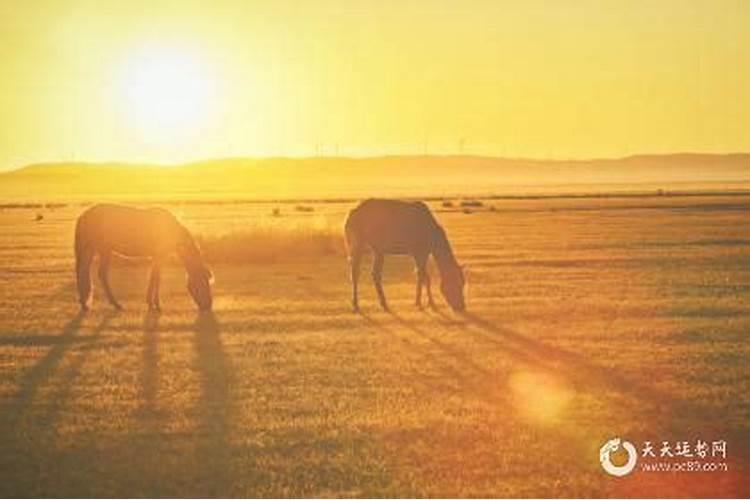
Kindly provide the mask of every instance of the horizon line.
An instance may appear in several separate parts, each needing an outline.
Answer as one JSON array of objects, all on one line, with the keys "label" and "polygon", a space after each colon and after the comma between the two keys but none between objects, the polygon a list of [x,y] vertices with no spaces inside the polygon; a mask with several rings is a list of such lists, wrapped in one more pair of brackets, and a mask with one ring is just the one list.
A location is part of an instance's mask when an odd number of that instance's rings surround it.
[{"label": "horizon line", "polygon": [[111,160],[43,160],[15,166],[0,168],[0,175],[18,171],[31,167],[69,165],[92,166],[124,166],[171,169],[192,166],[212,162],[241,161],[267,161],[298,160],[302,161],[317,160],[372,160],[394,158],[435,158],[439,159],[454,158],[513,161],[519,162],[562,163],[581,163],[625,161],[637,158],[652,157],[699,156],[725,157],[750,155],[750,151],[718,152],[676,151],[661,153],[635,153],[622,156],[576,157],[560,157],[556,158],[548,157],[501,156],[497,155],[460,153],[450,154],[391,154],[369,155],[312,155],[224,156],[208,157],[180,162],[175,162]]}]

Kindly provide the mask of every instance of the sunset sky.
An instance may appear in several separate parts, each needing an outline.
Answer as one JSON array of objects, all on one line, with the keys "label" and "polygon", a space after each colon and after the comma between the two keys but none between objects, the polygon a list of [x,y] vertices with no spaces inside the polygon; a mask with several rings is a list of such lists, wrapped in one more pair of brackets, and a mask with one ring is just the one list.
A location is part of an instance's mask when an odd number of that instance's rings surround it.
[{"label": "sunset sky", "polygon": [[0,170],[38,161],[61,160],[180,162],[203,158],[233,156],[423,154],[467,153],[521,157],[579,158],[682,151],[721,152],[750,150],[750,3],[744,0],[438,1],[257,1],[245,0],[181,1],[135,0],[126,1],[0,0]]}]

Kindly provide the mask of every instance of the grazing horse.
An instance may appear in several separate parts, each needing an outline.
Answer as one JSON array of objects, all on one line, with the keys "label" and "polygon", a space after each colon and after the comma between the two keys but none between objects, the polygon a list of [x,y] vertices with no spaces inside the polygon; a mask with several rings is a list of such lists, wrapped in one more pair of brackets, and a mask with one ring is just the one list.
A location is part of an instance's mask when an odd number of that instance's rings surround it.
[{"label": "grazing horse", "polygon": [[374,254],[372,276],[380,304],[384,310],[388,309],[382,285],[382,275],[384,255],[389,254],[411,255],[414,259],[417,271],[416,306],[421,307],[422,286],[426,287],[429,306],[434,305],[430,287],[430,279],[427,269],[428,256],[433,255],[441,276],[441,290],[449,305],[456,311],[463,311],[465,307],[463,291],[465,281],[462,268],[457,262],[444,230],[438,223],[425,203],[419,202],[407,202],[392,200],[370,199],[360,203],[356,208],[350,211],[345,224],[345,233],[351,271],[352,291],[352,304],[355,311],[359,311],[358,296],[358,282],[361,259],[368,247]]},{"label": "grazing horse", "polygon": [[187,272],[187,288],[200,310],[210,310],[212,306],[211,284],[212,274],[203,262],[199,249],[189,231],[167,210],[156,208],[143,209],[109,204],[99,204],[85,210],[78,218],[75,231],[76,274],[80,305],[83,310],[87,310],[92,288],[90,269],[94,255],[99,255],[99,278],[109,301],[115,308],[121,309],[110,288],[108,274],[112,254],[133,258],[151,257],[152,264],[146,299],[149,309],[160,310],[159,293],[162,263],[172,252],[178,255]]}]

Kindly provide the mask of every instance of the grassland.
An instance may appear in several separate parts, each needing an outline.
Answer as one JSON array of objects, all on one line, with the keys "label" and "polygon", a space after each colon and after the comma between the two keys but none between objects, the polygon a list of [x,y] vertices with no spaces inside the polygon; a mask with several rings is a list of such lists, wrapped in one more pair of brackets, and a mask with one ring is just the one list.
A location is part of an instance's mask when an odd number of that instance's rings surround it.
[{"label": "grassland", "polygon": [[[170,206],[203,240],[216,277],[214,314],[198,316],[185,291],[183,272],[175,266],[165,270],[161,315],[145,310],[146,267],[121,263],[114,271],[113,286],[126,308],[114,313],[98,293],[91,313],[78,315],[72,272],[72,226],[81,206],[0,210],[0,496],[741,496],[748,496],[750,447],[750,197],[705,197],[497,200],[470,213],[433,204],[469,274],[469,313],[458,317],[441,302],[435,311],[414,309],[412,263],[396,257],[386,260],[386,288],[394,313],[381,313],[366,279],[360,316],[350,312],[346,262],[335,236],[351,203],[316,203],[312,213],[284,204],[275,218],[270,204]],[[599,465],[600,444],[616,435],[634,441],[726,439],[729,471],[708,473],[634,473],[621,479],[605,475]]]}]

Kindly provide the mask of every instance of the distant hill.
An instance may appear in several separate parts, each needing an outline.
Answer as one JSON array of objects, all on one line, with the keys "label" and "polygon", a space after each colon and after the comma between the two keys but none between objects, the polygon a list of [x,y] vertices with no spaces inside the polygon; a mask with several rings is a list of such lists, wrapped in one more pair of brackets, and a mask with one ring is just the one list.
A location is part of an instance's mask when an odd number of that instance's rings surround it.
[{"label": "distant hill", "polygon": [[750,185],[750,154],[672,154],[668,155],[640,155],[617,159],[581,160],[537,160],[471,156],[392,156],[361,158],[321,157],[309,158],[233,158],[204,161],[169,167],[134,164],[49,163],[32,165],[0,174],[0,199],[8,202],[119,199],[213,199],[220,198],[243,199],[357,198],[367,196],[430,196],[613,192],[654,190],[735,189]]}]

